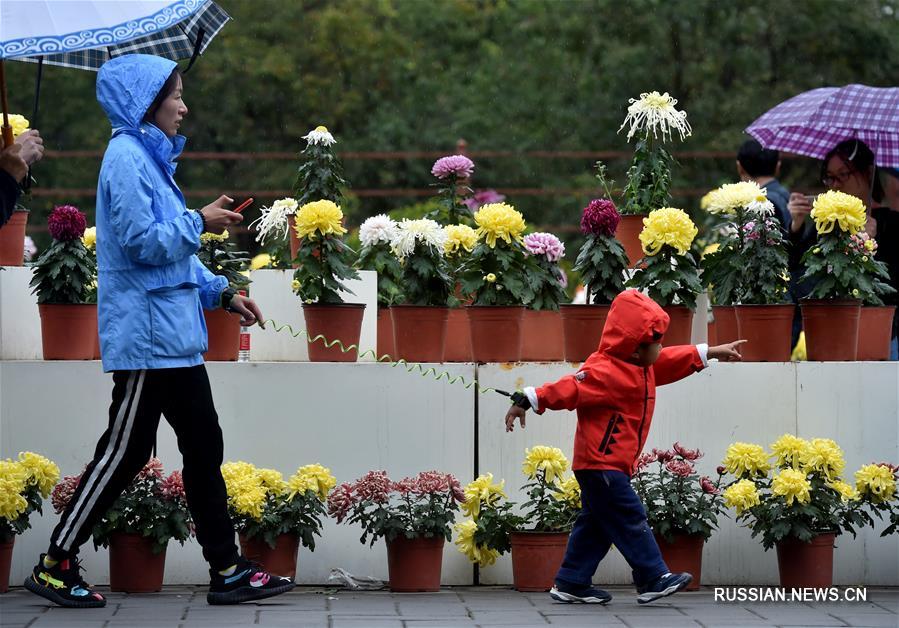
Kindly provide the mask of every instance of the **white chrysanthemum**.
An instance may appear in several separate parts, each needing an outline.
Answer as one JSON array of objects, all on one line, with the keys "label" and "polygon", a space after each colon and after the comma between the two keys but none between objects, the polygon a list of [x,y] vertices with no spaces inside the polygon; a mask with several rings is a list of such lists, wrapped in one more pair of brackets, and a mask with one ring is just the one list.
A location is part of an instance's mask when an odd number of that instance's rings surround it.
[{"label": "white chrysanthemum", "polygon": [[301,138],[304,139],[310,144],[330,146],[336,143],[336,139],[332,135],[325,126],[319,126]]},{"label": "white chrysanthemum", "polygon": [[629,99],[630,104],[627,115],[619,131],[629,125],[627,140],[629,141],[639,131],[644,130],[657,138],[660,134],[663,141],[672,139],[674,130],[678,132],[681,140],[691,135],[692,131],[687,119],[687,113],[676,109],[677,100],[671,97],[666,91],[664,94],[655,91],[648,93],[642,93],[639,99]]},{"label": "white chrysanthemum", "polygon": [[775,210],[773,203],[769,200],[756,200],[748,204],[746,208],[748,212],[761,216],[765,216],[774,215]]},{"label": "white chrysanthemum", "polygon": [[286,239],[288,235],[288,231],[289,227],[288,218],[296,213],[298,208],[298,202],[292,198],[284,198],[274,202],[270,207],[263,207],[261,210],[261,215],[257,220],[250,224],[251,228],[255,226],[257,231],[256,242],[263,243],[273,235],[277,234],[282,239]]},{"label": "white chrysanthemum", "polygon": [[443,256],[447,236],[445,231],[436,221],[429,219],[421,219],[415,220],[403,219],[398,225],[396,235],[391,244],[394,254],[401,258],[409,257],[413,252],[418,241],[434,247],[439,255]]},{"label": "white chrysanthemum", "polygon": [[365,247],[370,247],[380,243],[384,243],[391,244],[395,237],[397,232],[397,222],[384,214],[380,214],[367,219],[361,224],[359,233],[361,244]]}]

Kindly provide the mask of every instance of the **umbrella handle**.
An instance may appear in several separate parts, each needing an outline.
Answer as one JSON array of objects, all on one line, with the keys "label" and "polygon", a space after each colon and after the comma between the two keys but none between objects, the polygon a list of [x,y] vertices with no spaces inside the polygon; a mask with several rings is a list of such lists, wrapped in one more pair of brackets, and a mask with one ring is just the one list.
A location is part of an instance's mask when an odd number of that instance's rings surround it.
[{"label": "umbrella handle", "polygon": [[14,142],[13,130],[11,126],[7,125],[3,125],[2,130],[3,146],[5,147],[12,146]]},{"label": "umbrella handle", "polygon": [[2,107],[2,118],[3,116],[2,133],[3,143],[4,147],[11,146],[14,142],[13,132],[12,128],[9,124],[8,117],[8,113],[7,92],[6,88],[4,60],[0,58],[0,107]]}]

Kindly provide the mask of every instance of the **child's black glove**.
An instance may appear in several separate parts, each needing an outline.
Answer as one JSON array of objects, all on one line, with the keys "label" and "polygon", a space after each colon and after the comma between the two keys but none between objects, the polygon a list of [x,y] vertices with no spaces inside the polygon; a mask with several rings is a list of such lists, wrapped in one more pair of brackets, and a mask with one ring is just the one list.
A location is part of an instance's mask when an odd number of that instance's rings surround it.
[{"label": "child's black glove", "polygon": [[528,398],[524,393],[520,391],[515,391],[511,396],[512,404],[525,410],[531,409],[531,404]]}]

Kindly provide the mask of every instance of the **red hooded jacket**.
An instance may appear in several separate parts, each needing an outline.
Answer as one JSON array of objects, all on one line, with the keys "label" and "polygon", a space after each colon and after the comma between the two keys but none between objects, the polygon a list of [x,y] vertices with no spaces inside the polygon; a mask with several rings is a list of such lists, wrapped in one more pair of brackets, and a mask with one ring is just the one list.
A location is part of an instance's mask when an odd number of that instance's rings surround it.
[{"label": "red hooded jacket", "polygon": [[572,469],[616,470],[632,474],[650,428],[655,402],[655,387],[677,381],[704,368],[705,364],[696,345],[664,347],[657,361],[651,367],[642,367],[627,361],[640,344],[653,342],[668,329],[669,318],[662,308],[648,297],[634,290],[627,290],[616,297],[611,306],[598,350],[589,357],[578,372],[535,389],[537,404],[533,409],[540,415],[546,410],[576,410],[578,419]]}]

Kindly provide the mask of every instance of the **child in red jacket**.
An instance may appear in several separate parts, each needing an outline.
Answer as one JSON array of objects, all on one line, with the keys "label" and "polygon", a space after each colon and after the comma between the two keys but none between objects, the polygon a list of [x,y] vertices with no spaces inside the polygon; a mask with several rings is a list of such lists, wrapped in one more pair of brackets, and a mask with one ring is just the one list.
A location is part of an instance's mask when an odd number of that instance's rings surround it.
[{"label": "child in red jacket", "polygon": [[612,595],[592,587],[592,576],[613,542],[631,566],[641,605],[672,594],[687,586],[693,578],[689,573],[670,574],[647,522],[645,510],[629,482],[646,440],[653,414],[656,385],[670,384],[704,368],[711,357],[724,361],[740,361],[739,347],[744,341],[712,347],[703,344],[662,348],[661,342],[670,320],[662,308],[642,293],[630,289],[618,295],[611,306],[598,350],[590,356],[577,373],[538,388],[528,387],[513,396],[513,405],[506,416],[506,430],[512,431],[516,417],[524,428],[526,410],[532,408],[540,415],[546,410],[576,410],[578,419],[572,467],[581,489],[582,510],[572,529],[564,560],[550,595],[557,601],[606,604]]}]

